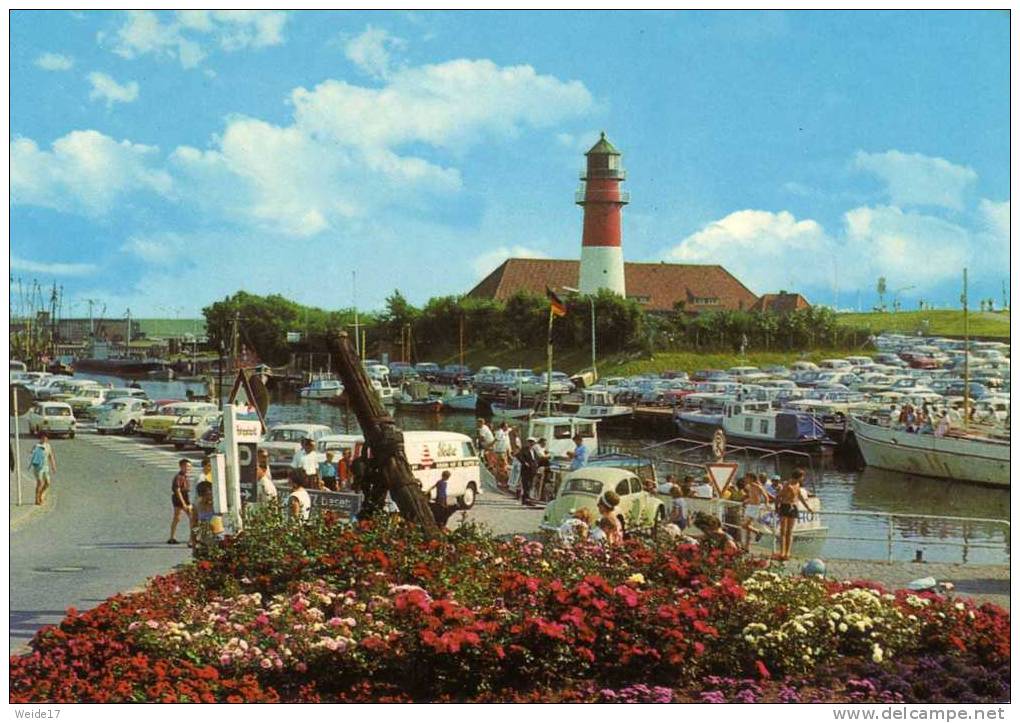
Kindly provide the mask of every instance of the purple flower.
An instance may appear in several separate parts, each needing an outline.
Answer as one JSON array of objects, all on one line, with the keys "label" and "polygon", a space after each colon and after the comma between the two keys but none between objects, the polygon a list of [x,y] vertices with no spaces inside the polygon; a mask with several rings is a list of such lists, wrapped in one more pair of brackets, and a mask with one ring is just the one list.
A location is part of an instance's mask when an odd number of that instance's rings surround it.
[{"label": "purple flower", "polygon": [[706,691],[701,693],[700,695],[701,701],[707,703],[720,704],[727,703],[724,694],[720,691],[715,691]]}]

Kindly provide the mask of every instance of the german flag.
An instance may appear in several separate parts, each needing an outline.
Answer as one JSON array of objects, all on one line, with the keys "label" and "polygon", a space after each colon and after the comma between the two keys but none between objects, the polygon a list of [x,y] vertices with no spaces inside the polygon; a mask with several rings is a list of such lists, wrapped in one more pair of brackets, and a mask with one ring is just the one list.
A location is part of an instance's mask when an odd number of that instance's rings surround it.
[{"label": "german flag", "polygon": [[547,296],[550,302],[550,309],[552,314],[556,316],[562,317],[567,314],[567,307],[557,295],[548,286],[546,289]]}]

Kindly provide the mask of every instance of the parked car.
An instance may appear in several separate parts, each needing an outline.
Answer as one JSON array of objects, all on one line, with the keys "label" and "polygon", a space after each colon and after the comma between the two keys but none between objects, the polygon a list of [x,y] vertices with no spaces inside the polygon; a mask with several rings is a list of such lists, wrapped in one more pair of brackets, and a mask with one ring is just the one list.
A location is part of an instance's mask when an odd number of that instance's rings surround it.
[{"label": "parked car", "polygon": [[470,368],[466,366],[457,364],[450,364],[443,367],[441,371],[437,373],[437,381],[446,384],[461,384],[470,380],[471,374]]},{"label": "parked car", "polygon": [[87,386],[74,392],[74,396],[64,399],[71,406],[76,418],[90,418],[94,417],[96,410],[103,405],[108,397],[108,389],[97,386]]},{"label": "parked car", "polygon": [[440,368],[438,364],[431,362],[420,362],[415,365],[414,369],[420,377],[427,381],[437,381]]},{"label": "parked car", "polygon": [[971,399],[980,399],[989,395],[989,390],[982,384],[975,382],[970,382],[969,386],[965,386],[965,382],[960,381],[950,384],[945,392],[945,396],[963,397],[965,388],[969,390],[969,395]]},{"label": "parked car", "polygon": [[76,422],[71,406],[64,402],[51,402],[47,401],[34,404],[29,411],[27,418],[30,434],[37,435],[44,431],[51,436],[64,435],[71,439],[75,438]]},{"label": "parked car", "polygon": [[170,429],[181,416],[219,411],[215,404],[206,402],[172,402],[161,406],[145,415],[138,430],[139,434],[149,437],[157,441],[164,441]]},{"label": "parked car", "polygon": [[211,429],[221,422],[222,414],[217,411],[180,416],[170,428],[167,434],[166,440],[174,445],[175,449],[179,450],[189,446],[197,446],[197,442]]},{"label": "parked car", "polygon": [[114,397],[96,409],[96,428],[98,434],[117,433],[134,434],[139,427],[145,414],[150,409],[151,404],[148,400],[128,397]]},{"label": "parked car", "polygon": [[539,529],[552,532],[557,531],[562,523],[576,511],[583,508],[590,510],[594,520],[598,519],[597,501],[604,492],[614,490],[621,500],[616,512],[626,532],[657,526],[665,520],[666,512],[664,503],[654,495],[644,490],[640,479],[633,471],[621,468],[589,466],[575,471],[563,477],[557,497],[547,505]]}]

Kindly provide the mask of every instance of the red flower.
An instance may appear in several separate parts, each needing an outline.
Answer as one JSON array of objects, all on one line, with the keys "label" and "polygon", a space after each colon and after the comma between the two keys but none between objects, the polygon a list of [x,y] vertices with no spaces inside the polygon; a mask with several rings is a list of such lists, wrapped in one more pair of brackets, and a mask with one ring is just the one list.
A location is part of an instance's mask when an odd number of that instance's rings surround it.
[{"label": "red flower", "polygon": [[755,664],[759,677],[763,679],[767,679],[771,678],[771,674],[765,664],[760,660],[756,660]]}]

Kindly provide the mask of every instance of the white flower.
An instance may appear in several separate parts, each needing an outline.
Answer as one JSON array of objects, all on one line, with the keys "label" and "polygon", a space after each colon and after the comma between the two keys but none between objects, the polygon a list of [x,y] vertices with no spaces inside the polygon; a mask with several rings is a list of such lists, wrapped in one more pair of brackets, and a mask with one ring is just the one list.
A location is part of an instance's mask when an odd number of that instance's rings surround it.
[{"label": "white flower", "polygon": [[838,630],[842,633],[844,633],[848,631],[848,626],[844,623],[840,623],[838,627]]},{"label": "white flower", "polygon": [[964,604],[961,602],[957,602],[954,606],[956,610],[963,611],[965,608]]},{"label": "white flower", "polygon": [[878,644],[874,644],[872,651],[872,658],[873,662],[877,663],[881,663],[883,659],[883,650]]}]

